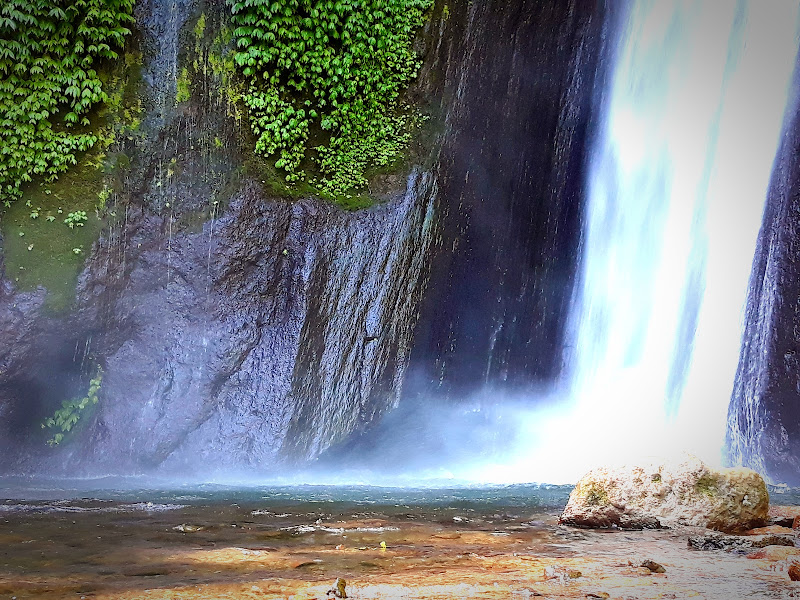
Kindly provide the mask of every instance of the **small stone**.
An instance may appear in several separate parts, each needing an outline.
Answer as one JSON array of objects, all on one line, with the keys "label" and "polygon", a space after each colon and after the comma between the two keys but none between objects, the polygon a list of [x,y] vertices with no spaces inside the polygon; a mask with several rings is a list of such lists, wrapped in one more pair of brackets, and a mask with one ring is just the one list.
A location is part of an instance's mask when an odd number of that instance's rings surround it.
[{"label": "small stone", "polygon": [[544,577],[549,580],[556,579],[562,584],[565,584],[568,580],[575,579],[582,577],[582,572],[575,569],[570,569],[560,566],[549,566],[544,569]]},{"label": "small stone", "polygon": [[723,550],[729,552],[737,552],[741,553],[749,551],[753,546],[753,540],[746,537],[738,536],[729,536],[717,534],[711,534],[702,536],[693,536],[688,539],[688,548],[695,550]]},{"label": "small stone", "polygon": [[795,562],[789,566],[788,573],[790,580],[795,581],[800,581],[800,563]]},{"label": "small stone", "polygon": [[778,525],[771,525],[771,526],[752,529],[746,532],[744,534],[748,536],[771,535],[794,535],[794,530],[790,527],[786,527]]},{"label": "small stone", "polygon": [[598,592],[596,593],[590,593],[586,594],[586,598],[593,599],[606,599],[611,598],[609,594],[605,592]]},{"label": "small stone", "polygon": [[178,531],[188,533],[193,533],[203,531],[206,527],[196,525],[188,524],[182,524],[175,526],[171,529]]},{"label": "small stone", "polygon": [[767,535],[759,539],[753,541],[753,547],[758,548],[763,548],[769,546],[785,546],[794,547],[794,541],[793,537],[782,535]]},{"label": "small stone", "polygon": [[578,570],[570,569],[566,571],[567,576],[571,579],[576,579],[582,577],[582,572]]},{"label": "small stone", "polygon": [[777,526],[786,528],[791,529],[794,521],[794,517],[770,517],[769,521],[772,526]]},{"label": "small stone", "polygon": [[644,561],[639,565],[648,569],[654,573],[665,573],[666,569],[660,564],[650,559]]},{"label": "small stone", "polygon": [[794,517],[792,524],[792,530],[796,530],[800,529],[800,515],[798,515]]},{"label": "small stone", "polygon": [[337,578],[334,584],[334,587],[330,589],[326,592],[326,596],[332,595],[337,598],[346,598],[348,597],[345,590],[346,586],[346,581],[342,578]]}]

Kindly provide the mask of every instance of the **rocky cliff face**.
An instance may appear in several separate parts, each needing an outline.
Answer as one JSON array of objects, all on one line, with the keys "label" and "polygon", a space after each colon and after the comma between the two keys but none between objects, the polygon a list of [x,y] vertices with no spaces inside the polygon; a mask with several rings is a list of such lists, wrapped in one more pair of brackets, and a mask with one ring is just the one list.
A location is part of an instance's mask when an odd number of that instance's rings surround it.
[{"label": "rocky cliff face", "polygon": [[170,253],[144,236],[160,228],[156,217],[146,217],[140,227],[142,252],[138,255],[111,312],[128,333],[107,356],[101,412],[78,459],[109,470],[184,469],[206,463],[220,469],[267,468],[282,460],[311,457],[354,427],[370,421],[396,402],[414,321],[414,298],[422,284],[430,218],[431,179],[412,175],[407,192],[377,209],[351,215],[310,200],[297,202],[264,199],[252,183],[239,192],[219,220],[205,224],[201,232],[172,234]]},{"label": "rocky cliff face", "polygon": [[509,447],[515,429],[494,409],[516,395],[528,404],[536,401],[539,392],[557,384],[565,370],[565,342],[579,258],[588,155],[613,50],[609,35],[620,15],[601,2],[544,2],[537,0],[449,2],[449,14],[430,35],[436,39],[423,78],[442,99],[442,147],[436,173],[439,188],[434,219],[435,242],[430,257],[432,277],[424,298],[400,406],[377,427],[360,431],[321,459],[326,468],[369,468],[376,472],[448,469]]},{"label": "rocky cliff face", "polygon": [[593,118],[600,103],[611,22],[610,12],[602,2],[545,2],[534,0],[454,2],[438,52],[445,101],[446,127],[439,171],[442,202],[437,221],[440,239],[434,259],[431,286],[424,303],[412,361],[417,392],[458,401],[485,388],[520,391],[552,384],[562,373],[566,326],[579,256],[586,164]]},{"label": "rocky cliff face", "polygon": [[774,482],[800,486],[800,301],[800,254],[797,249],[800,238],[800,109],[797,75],[795,85],[794,114],[787,114],[785,131],[775,162],[750,280],[741,354],[729,410],[727,442],[730,463],[748,466],[762,473]]},{"label": "rocky cliff face", "polygon": [[[207,471],[210,459],[219,470],[274,470],[278,464],[310,458],[357,427],[363,427],[398,401],[420,296],[425,286],[436,183],[430,172],[414,171],[376,207],[350,214],[315,199],[292,200],[270,197],[259,180],[242,173],[243,158],[236,150],[236,127],[216,74],[207,68],[192,84],[192,99],[180,103],[176,97],[179,72],[192,59],[208,60],[207,50],[190,29],[202,10],[209,28],[219,25],[224,3],[190,0],[142,0],[135,10],[143,59],[141,95],[144,111],[140,136],[113,149],[127,154],[131,165],[109,203],[112,214],[79,279],[76,309],[67,315],[49,316],[42,309],[45,290],[19,294],[5,277],[0,288],[0,392],[2,471],[48,471],[91,474],[114,473]],[[86,429],[54,450],[46,447],[38,426],[64,399],[84,393],[95,363],[104,369],[99,405]]]},{"label": "rocky cliff face", "polygon": [[[6,471],[65,470],[85,473],[179,471],[212,461],[219,470],[266,469],[314,457],[354,432],[363,433],[400,399],[413,345],[414,385],[407,398],[433,393],[455,399],[491,385],[520,389],[554,381],[560,375],[565,327],[578,259],[585,161],[607,46],[608,11],[602,3],[576,1],[451,2],[428,26],[426,67],[417,90],[425,99],[440,98],[443,158],[428,171],[416,170],[379,207],[348,214],[318,201],[271,198],[258,178],[243,172],[236,142],[237,117],[223,96],[220,75],[214,68],[194,68],[191,100],[178,102],[178,82],[187,64],[212,65],[209,47],[192,29],[202,11],[209,31],[219,30],[224,7],[222,0],[141,0],[136,6],[137,34],[142,52],[142,128],[135,140],[118,142],[131,163],[108,202],[114,216],[93,248],[79,281],[76,307],[69,315],[49,316],[41,309],[45,292],[18,293],[5,278],[0,299],[0,406]],[[104,369],[100,403],[87,428],[60,449],[48,450],[37,427],[64,399],[83,394],[95,363]],[[422,321],[415,331],[420,300],[427,289]]]}]

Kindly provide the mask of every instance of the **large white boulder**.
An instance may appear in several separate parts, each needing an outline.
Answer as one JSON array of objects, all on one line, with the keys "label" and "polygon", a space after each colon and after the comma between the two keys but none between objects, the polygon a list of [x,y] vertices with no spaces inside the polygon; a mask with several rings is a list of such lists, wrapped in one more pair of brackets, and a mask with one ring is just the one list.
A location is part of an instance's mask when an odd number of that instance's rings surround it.
[{"label": "large white boulder", "polygon": [[764,525],[767,521],[769,497],[765,482],[759,474],[747,468],[713,469],[692,456],[676,464],[657,464],[593,469],[580,480],[572,492],[560,520],[563,524],[587,527],[653,528],[680,525],[700,526],[731,533],[739,532]]}]

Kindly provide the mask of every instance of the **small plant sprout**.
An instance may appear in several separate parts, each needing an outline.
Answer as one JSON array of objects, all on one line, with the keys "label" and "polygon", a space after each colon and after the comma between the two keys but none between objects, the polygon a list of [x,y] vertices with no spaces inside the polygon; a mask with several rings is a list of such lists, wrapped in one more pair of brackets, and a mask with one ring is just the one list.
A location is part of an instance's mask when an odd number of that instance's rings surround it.
[{"label": "small plant sprout", "polygon": [[31,211],[30,216],[31,219],[37,219],[39,216],[39,208],[36,208]]},{"label": "small plant sprout", "polygon": [[105,184],[103,188],[98,194],[99,206],[101,209],[106,207],[106,202],[113,192],[114,191]]},{"label": "small plant sprout", "polygon": [[77,255],[79,255],[83,252],[83,248],[81,245],[80,247],[76,247],[72,249],[72,252]]},{"label": "small plant sprout", "polygon": [[83,227],[88,218],[86,211],[75,211],[68,214],[67,218],[64,219],[64,223],[68,225],[72,229],[77,226]]},{"label": "small plant sprout", "polygon": [[98,404],[98,395],[102,382],[102,369],[98,367],[96,376],[89,382],[89,388],[85,397],[68,400],[64,400],[60,408],[56,410],[53,416],[45,420],[41,425],[41,429],[52,429],[59,430],[46,442],[50,447],[55,446],[61,443],[65,437],[81,419],[90,407]]}]

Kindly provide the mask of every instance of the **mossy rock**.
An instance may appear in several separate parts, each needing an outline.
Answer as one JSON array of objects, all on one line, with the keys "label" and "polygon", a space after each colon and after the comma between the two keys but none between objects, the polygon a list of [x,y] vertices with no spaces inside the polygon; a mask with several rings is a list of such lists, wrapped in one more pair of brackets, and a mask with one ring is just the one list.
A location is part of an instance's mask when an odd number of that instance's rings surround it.
[{"label": "mossy rock", "polygon": [[586,527],[600,527],[645,528],[681,525],[700,526],[733,533],[758,527],[766,523],[769,498],[765,483],[761,476],[749,469],[713,469],[695,458],[690,457],[676,464],[649,465],[617,468],[598,468],[591,471],[578,482],[560,519],[561,523]]}]

